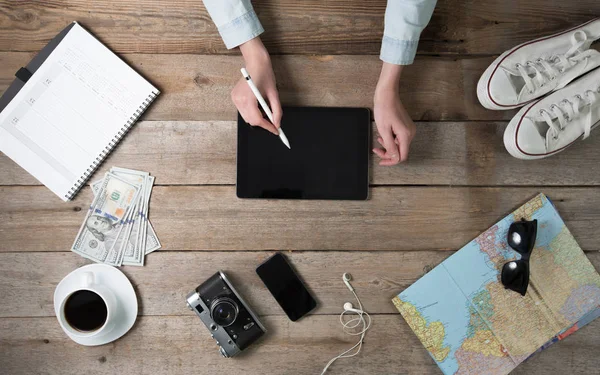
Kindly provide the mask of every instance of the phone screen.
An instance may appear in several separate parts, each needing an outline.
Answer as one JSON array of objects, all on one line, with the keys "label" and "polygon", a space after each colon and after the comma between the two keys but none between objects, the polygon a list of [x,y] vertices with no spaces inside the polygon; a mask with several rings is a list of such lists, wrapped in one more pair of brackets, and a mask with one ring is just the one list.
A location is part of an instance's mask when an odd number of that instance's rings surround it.
[{"label": "phone screen", "polygon": [[289,264],[284,256],[280,253],[276,253],[257,268],[256,272],[292,322],[296,321],[316,307],[316,302]]}]

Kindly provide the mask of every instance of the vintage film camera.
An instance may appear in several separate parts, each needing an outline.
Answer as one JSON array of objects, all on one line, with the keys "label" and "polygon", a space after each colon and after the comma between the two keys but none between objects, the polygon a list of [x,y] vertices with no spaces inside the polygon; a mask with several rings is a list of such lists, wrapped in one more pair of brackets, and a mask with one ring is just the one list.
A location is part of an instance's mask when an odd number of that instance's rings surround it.
[{"label": "vintage film camera", "polygon": [[245,349],[267,331],[249,306],[234,288],[223,272],[219,271],[199,286],[187,296],[187,306],[198,315],[220,347],[221,354],[226,358],[233,357]]}]

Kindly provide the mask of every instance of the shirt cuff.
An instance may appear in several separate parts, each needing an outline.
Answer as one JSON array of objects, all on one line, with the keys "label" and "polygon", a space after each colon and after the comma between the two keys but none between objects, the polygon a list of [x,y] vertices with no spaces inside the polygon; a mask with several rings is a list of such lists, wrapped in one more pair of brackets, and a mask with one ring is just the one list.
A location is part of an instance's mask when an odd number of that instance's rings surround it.
[{"label": "shirt cuff", "polygon": [[397,65],[409,65],[413,63],[417,50],[418,40],[398,40],[384,35],[382,42],[380,55],[380,59],[385,62]]},{"label": "shirt cuff", "polygon": [[227,48],[232,49],[260,35],[264,30],[254,10],[251,10],[245,14],[218,28],[218,30]]}]

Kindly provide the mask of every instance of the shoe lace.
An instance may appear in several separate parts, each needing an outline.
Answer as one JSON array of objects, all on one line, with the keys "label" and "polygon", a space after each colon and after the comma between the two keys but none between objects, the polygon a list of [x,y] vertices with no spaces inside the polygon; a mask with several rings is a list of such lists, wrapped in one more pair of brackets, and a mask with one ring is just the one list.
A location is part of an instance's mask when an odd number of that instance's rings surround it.
[{"label": "shoe lace", "polygon": [[[538,88],[544,87],[548,80],[553,81],[567,70],[580,62],[584,59],[586,66],[588,60],[593,52],[589,50],[590,45],[598,38],[593,38],[589,39],[586,33],[581,30],[577,30],[571,37],[571,41],[572,45],[566,53],[553,55],[547,59],[539,58],[534,61],[527,61],[525,65],[518,63],[515,66],[519,74],[523,79],[531,95],[536,89],[535,79]],[[533,77],[529,74],[534,73]]]},{"label": "shoe lace", "polygon": [[[560,134],[570,122],[579,117],[583,112],[587,112],[583,124],[584,128],[583,139],[586,139],[590,134],[592,125],[592,109],[595,103],[600,102],[600,86],[596,91],[588,90],[582,95],[576,95],[570,99],[565,99],[557,104],[553,104],[547,109],[540,109],[539,114],[548,125],[550,130],[546,140],[547,146],[550,139],[557,140]],[[590,107],[590,110],[586,111],[586,107]]]}]

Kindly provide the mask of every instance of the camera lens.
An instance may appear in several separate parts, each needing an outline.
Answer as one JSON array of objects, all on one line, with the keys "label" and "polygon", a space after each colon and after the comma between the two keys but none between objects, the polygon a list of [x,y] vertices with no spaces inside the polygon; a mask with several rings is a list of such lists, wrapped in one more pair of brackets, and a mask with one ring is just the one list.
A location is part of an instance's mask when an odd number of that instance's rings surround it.
[{"label": "camera lens", "polygon": [[229,326],[234,323],[235,319],[237,318],[238,310],[237,304],[232,300],[228,298],[221,298],[216,300],[212,303],[211,310],[211,316],[215,323],[220,326],[225,327]]}]

